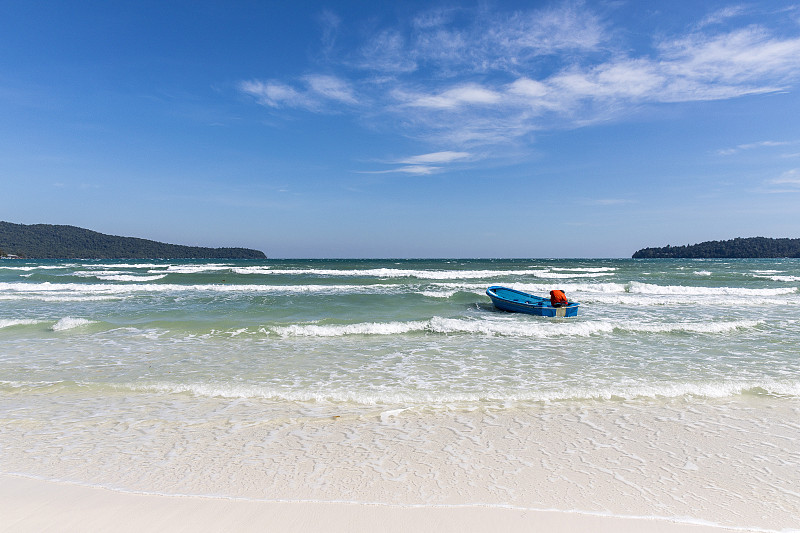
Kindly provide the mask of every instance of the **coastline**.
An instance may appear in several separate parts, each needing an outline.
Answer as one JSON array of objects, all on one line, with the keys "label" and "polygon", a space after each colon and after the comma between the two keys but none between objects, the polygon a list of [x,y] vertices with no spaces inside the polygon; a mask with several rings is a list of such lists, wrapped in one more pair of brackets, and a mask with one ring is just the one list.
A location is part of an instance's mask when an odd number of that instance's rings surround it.
[{"label": "coastline", "polygon": [[[0,531],[217,530],[338,531],[720,531],[799,532],[800,500],[800,363],[797,359],[800,270],[795,262],[721,261],[600,261],[326,262],[55,262],[6,265],[2,272],[0,386]],[[485,298],[485,286],[497,282],[535,292],[559,285],[588,306],[576,320],[553,321],[497,312]]]},{"label": "coastline", "polygon": [[316,531],[337,532],[366,531],[400,532],[405,531],[435,531],[439,532],[486,531],[522,532],[541,530],[550,532],[585,531],[600,532],[717,533],[724,531],[760,531],[709,524],[682,522],[654,517],[625,517],[565,511],[493,507],[476,505],[410,506],[340,502],[266,501],[190,496],[175,496],[122,492],[98,487],[42,480],[0,473],[0,514],[4,517],[0,532],[49,531],[69,532],[132,531],[190,531],[194,532],[231,531],[262,531],[269,529],[284,532]]}]

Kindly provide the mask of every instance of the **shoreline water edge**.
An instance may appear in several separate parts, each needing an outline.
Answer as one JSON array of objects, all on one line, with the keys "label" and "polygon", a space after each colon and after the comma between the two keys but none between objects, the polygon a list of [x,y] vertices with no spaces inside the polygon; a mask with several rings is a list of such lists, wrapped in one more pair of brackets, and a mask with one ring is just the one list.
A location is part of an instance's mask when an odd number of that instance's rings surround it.
[{"label": "shoreline water edge", "polygon": [[[48,519],[76,532],[87,502],[102,502],[132,517],[130,525],[179,530],[191,514],[200,530],[277,524],[284,530],[327,526],[330,531],[367,528],[369,521],[433,530],[486,530],[499,522],[519,532],[527,528],[662,531],[800,531],[800,260],[509,260],[27,261],[0,263],[0,478],[6,531],[40,530]],[[497,311],[483,292],[492,283],[540,294],[559,288],[582,305],[579,317],[551,319]],[[113,517],[98,511],[82,523],[89,530],[103,530]]]}]

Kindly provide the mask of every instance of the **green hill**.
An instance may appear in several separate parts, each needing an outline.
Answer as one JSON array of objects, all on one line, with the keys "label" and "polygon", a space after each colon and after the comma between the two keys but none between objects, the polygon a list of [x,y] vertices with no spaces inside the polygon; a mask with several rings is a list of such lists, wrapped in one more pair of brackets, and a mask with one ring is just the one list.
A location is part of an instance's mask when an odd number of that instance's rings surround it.
[{"label": "green hill", "polygon": [[150,258],[179,259],[266,259],[265,254],[260,251],[243,248],[209,248],[168,244],[155,241],[131,237],[112,236],[73,226],[41,224],[28,225],[0,222],[0,254],[14,255],[25,258],[58,259],[141,259]]},{"label": "green hill", "polygon": [[669,246],[658,248],[646,248],[639,250],[633,254],[632,258],[800,258],[800,239],[754,237],[750,238],[739,238],[723,241],[708,241],[693,245],[679,246]]}]

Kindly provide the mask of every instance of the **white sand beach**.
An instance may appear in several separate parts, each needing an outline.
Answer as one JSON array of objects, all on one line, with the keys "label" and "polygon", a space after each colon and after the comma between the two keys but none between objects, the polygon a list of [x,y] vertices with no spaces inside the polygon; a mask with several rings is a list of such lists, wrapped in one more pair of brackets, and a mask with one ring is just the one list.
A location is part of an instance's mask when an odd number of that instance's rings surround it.
[{"label": "white sand beach", "polygon": [[121,532],[162,531],[178,532],[259,531],[303,532],[315,531],[338,532],[370,531],[393,532],[417,531],[456,532],[502,531],[507,532],[539,531],[556,532],[590,531],[594,532],[703,533],[746,530],[644,518],[625,518],[578,513],[475,506],[421,507],[311,502],[265,502],[199,497],[184,497],[126,493],[93,487],[45,481],[9,475],[0,475],[0,532]]},{"label": "white sand beach", "polygon": [[[100,447],[76,455],[66,451],[80,445],[62,437],[51,455],[31,440],[10,441],[6,459],[40,474],[0,474],[0,531],[194,531],[442,531],[465,532],[498,531],[689,532],[734,531],[793,532],[800,501],[794,488],[797,470],[779,457],[767,458],[771,451],[794,438],[794,425],[787,422],[788,413],[776,412],[752,422],[733,418],[734,406],[708,406],[690,411],[599,409],[562,412],[528,420],[506,413],[419,417],[390,416],[382,423],[364,419],[290,422],[267,437],[261,425],[237,429],[226,435],[194,434],[193,439],[177,442],[178,435],[162,433],[151,442],[154,452],[125,457]],[[265,448],[248,459],[240,455],[256,443]],[[761,470],[748,465],[748,453],[755,453]],[[172,449],[181,453],[164,463],[153,458],[173,456]]]},{"label": "white sand beach", "polygon": [[[704,264],[702,277],[689,262],[658,263],[658,285],[651,278],[654,265],[624,261],[541,263],[474,260],[456,268],[445,261],[413,261],[399,266],[378,261],[221,265],[214,263],[34,264],[0,274],[7,291],[0,327],[0,531],[607,531],[717,531],[800,532],[800,395],[797,318],[800,292],[760,275],[800,277],[798,268],[758,262]],[[534,287],[546,266],[553,275],[574,277],[567,287],[592,309],[572,320],[551,321],[495,311],[483,290],[490,278],[519,280],[521,287]]]}]

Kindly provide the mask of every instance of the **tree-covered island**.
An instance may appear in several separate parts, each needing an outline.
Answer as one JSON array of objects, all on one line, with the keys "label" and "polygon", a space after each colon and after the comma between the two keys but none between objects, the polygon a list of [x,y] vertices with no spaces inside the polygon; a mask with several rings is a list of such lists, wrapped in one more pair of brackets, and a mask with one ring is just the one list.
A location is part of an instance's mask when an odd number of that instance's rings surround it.
[{"label": "tree-covered island", "polygon": [[633,254],[632,258],[800,258],[800,239],[753,237],[751,238],[739,238],[723,241],[708,241],[693,245],[656,247],[640,249]]},{"label": "tree-covered island", "polygon": [[25,225],[0,221],[0,243],[1,255],[35,259],[235,259],[265,259],[266,255],[260,251],[251,249],[230,247],[218,248],[200,247],[168,244],[140,238],[113,236],[73,226],[42,224]]}]

